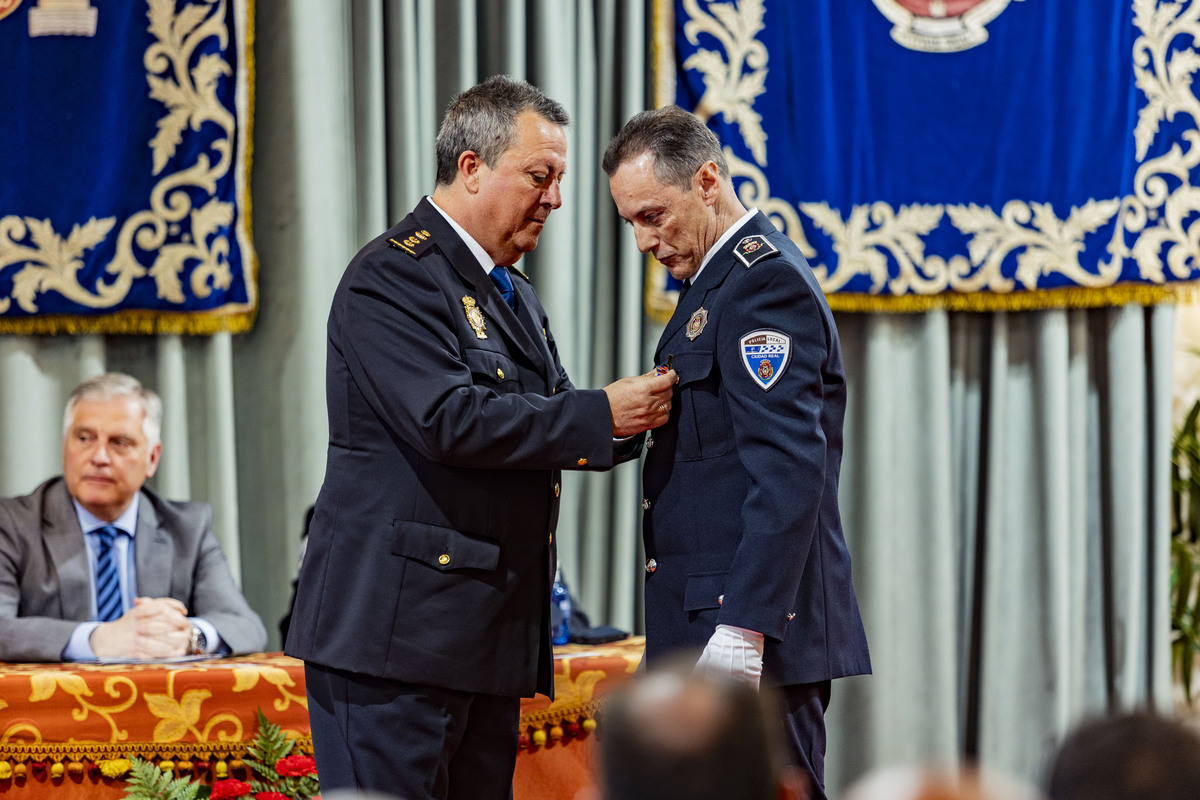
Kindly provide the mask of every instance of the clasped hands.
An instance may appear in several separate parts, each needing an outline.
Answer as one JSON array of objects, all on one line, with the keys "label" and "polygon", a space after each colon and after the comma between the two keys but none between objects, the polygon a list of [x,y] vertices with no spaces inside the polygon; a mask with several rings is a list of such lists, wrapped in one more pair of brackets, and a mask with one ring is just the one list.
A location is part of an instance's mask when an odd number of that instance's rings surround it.
[{"label": "clasped hands", "polygon": [[90,635],[89,642],[97,658],[123,658],[146,659],[174,657],[185,655],[189,645],[191,626],[184,604],[173,598],[136,597],[132,608],[119,619],[98,625]]},{"label": "clasped hands", "polygon": [[673,389],[678,379],[675,370],[668,370],[663,375],[652,371],[644,375],[623,378],[605,387],[611,409],[613,437],[620,438],[631,436],[663,425],[669,419]]}]

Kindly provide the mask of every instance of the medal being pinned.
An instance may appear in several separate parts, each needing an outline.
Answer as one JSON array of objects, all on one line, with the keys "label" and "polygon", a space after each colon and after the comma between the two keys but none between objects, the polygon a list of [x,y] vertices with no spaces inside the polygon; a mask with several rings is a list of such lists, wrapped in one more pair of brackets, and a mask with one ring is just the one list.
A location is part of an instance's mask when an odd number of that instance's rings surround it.
[{"label": "medal being pinned", "polygon": [[482,312],[477,305],[475,298],[468,296],[462,296],[462,302],[467,320],[473,329],[475,334],[478,339],[486,339],[488,338],[485,332],[486,321]]},{"label": "medal being pinned", "polygon": [[757,330],[742,336],[739,341],[740,352],[743,364],[753,379],[764,391],[768,390],[779,380],[787,366],[790,358],[790,337],[779,332],[767,330]]}]

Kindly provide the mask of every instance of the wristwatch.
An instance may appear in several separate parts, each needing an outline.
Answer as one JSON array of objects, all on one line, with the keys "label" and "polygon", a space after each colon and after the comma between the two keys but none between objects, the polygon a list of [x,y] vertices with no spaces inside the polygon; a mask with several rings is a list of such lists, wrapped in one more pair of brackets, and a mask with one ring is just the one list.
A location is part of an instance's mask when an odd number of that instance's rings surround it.
[{"label": "wristwatch", "polygon": [[187,655],[199,655],[206,653],[207,641],[206,636],[202,629],[194,623],[191,626]]}]

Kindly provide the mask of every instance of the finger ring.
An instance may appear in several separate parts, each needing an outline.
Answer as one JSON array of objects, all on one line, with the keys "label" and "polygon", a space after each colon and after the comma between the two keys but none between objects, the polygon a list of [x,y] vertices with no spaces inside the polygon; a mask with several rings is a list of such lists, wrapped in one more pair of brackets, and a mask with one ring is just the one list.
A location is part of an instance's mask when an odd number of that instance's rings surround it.
[{"label": "finger ring", "polygon": [[668,409],[667,408],[666,404],[659,404],[658,408],[660,412],[664,412]]}]

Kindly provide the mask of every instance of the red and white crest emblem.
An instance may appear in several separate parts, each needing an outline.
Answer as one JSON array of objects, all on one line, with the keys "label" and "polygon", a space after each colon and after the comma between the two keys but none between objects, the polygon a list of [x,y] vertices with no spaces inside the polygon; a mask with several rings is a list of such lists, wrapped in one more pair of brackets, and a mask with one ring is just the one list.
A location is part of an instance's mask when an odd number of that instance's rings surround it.
[{"label": "red and white crest emblem", "polygon": [[984,26],[1004,11],[1011,2],[1023,2],[1023,0],[872,0],[878,9],[895,24],[890,34],[895,41],[908,49],[941,53],[962,51],[986,42],[988,34]]}]

